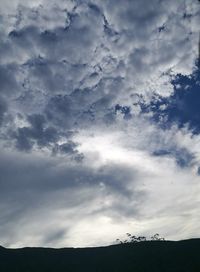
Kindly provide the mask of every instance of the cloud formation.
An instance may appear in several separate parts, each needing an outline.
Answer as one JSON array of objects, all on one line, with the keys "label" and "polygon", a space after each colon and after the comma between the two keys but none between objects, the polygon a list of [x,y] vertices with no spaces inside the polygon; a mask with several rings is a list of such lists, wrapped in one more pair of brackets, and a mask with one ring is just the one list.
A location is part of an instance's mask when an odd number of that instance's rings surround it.
[{"label": "cloud formation", "polygon": [[0,244],[8,246],[18,246],[33,245],[71,246],[98,245],[111,242],[128,231],[144,235],[159,232],[167,238],[179,239],[198,235],[197,209],[199,188],[200,142],[198,123],[198,105],[193,107],[194,100],[198,98],[199,78],[197,66],[200,10],[198,1],[189,0],[182,3],[175,1],[120,0],[90,1],[75,0],[63,1],[36,0],[32,1],[15,0],[11,2],[1,0],[0,7],[0,54],[1,58],[0,71],[0,144],[2,152],[0,156],[0,204]]}]

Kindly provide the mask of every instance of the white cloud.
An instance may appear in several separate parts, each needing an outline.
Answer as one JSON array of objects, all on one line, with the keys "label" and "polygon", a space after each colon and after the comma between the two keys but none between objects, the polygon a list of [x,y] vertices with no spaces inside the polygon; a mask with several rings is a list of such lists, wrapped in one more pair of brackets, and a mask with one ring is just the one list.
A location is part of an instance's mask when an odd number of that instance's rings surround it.
[{"label": "white cloud", "polygon": [[[55,157],[49,158],[48,154],[39,155],[38,152],[27,155],[18,154],[2,155],[1,162],[1,172],[4,177],[4,184],[1,191],[1,208],[1,229],[0,234],[2,242],[8,246],[42,245],[55,246],[83,246],[100,245],[112,243],[117,237],[121,238],[127,231],[136,234],[150,235],[157,232],[169,239],[178,239],[198,236],[198,223],[195,219],[199,212],[199,193],[200,189],[199,180],[195,170],[196,164],[191,167],[181,168],[176,162],[176,158],[171,154],[160,156],[152,156],[152,150],[163,148],[169,149],[176,144],[178,149],[184,147],[191,151],[190,144],[194,143],[188,133],[175,129],[164,133],[153,125],[151,126],[129,127],[119,132],[119,127],[105,130],[83,131],[73,138],[79,142],[79,151],[84,152],[85,158],[82,164],[77,165],[66,157]],[[199,138],[197,135],[196,143],[195,150],[199,145]],[[160,142],[156,141],[160,136]],[[8,192],[11,198],[7,198]],[[99,230],[99,224],[103,225]]]}]

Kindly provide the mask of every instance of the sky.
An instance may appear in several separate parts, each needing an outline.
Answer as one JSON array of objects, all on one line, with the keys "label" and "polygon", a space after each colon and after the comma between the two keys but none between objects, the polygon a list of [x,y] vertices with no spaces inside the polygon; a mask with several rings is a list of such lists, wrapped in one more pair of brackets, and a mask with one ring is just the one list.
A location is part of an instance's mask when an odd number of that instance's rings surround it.
[{"label": "sky", "polygon": [[42,246],[47,247],[74,247],[97,246],[112,244],[118,238],[122,239],[127,232],[136,235],[150,236],[156,233],[167,239],[176,240],[199,237],[200,221],[200,63],[198,51],[200,24],[200,3],[196,0],[117,0],[14,0],[10,1],[0,0],[0,176],[0,245],[7,247]]}]

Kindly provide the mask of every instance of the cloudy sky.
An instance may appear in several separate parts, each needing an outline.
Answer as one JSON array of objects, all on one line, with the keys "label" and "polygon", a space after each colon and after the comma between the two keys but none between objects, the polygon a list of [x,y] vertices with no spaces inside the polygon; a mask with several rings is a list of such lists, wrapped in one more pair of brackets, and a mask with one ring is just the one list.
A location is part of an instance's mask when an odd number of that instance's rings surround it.
[{"label": "cloudy sky", "polygon": [[199,236],[200,220],[200,81],[198,50],[200,24],[200,3],[196,0],[117,0],[0,0],[0,179],[0,244],[7,247],[40,246],[66,247],[71,246],[97,246],[111,244],[118,238],[123,238],[126,232],[148,236],[158,232],[167,239],[182,239]]}]

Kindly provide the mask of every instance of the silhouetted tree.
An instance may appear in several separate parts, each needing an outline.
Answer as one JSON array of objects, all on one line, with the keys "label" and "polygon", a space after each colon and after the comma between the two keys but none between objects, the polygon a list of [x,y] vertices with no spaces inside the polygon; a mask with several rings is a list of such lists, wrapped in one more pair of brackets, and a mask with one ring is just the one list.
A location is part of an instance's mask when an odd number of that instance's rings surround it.
[{"label": "silhouetted tree", "polygon": [[161,237],[160,237],[158,233],[154,234],[151,238],[151,241],[164,241],[165,239]]},{"label": "silhouetted tree", "polygon": [[123,240],[123,241],[119,239],[116,239],[117,242],[121,244],[130,243],[135,243],[149,241],[165,241],[165,239],[159,236],[159,234],[157,233],[150,237],[152,238],[148,239],[144,236],[136,236],[129,233],[126,233],[127,237],[127,239]]}]

